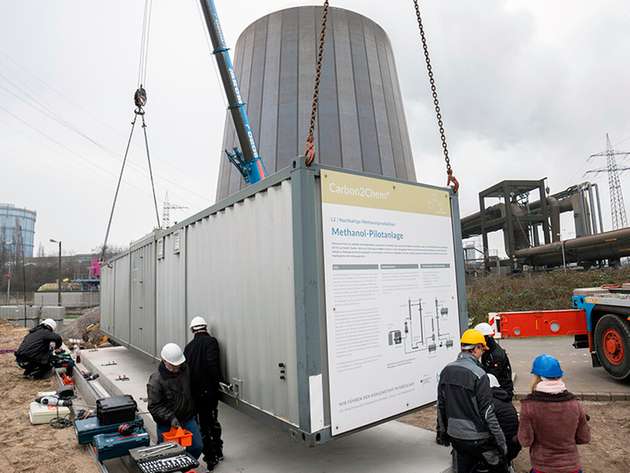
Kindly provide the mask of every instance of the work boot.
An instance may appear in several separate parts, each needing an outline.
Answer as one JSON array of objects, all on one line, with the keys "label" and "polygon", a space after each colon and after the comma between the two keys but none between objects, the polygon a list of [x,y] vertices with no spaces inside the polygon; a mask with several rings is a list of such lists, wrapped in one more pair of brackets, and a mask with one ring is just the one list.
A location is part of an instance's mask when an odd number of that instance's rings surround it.
[{"label": "work boot", "polygon": [[219,463],[219,460],[215,457],[214,456],[209,458],[208,457],[204,457],[204,462],[206,463],[206,467],[208,471],[213,471],[215,466]]}]

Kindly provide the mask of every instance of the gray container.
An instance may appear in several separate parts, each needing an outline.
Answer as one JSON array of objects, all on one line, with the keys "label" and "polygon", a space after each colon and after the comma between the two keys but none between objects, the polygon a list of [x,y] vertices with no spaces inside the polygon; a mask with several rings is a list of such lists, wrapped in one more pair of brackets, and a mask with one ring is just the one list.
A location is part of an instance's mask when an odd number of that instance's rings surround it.
[{"label": "gray container", "polygon": [[[330,7],[320,88],[317,126],[315,130],[316,161],[323,164],[411,181],[416,180],[416,175],[392,46],[385,31],[371,19],[348,10]],[[235,47],[235,68],[258,147],[269,175],[291,164],[295,156],[303,153],[309,123],[322,8],[317,6],[304,6],[281,10],[262,17],[247,27],[240,36]],[[216,200],[221,200],[245,186],[240,174],[222,153]],[[231,150],[238,142],[230,114],[226,114],[223,149]]]},{"label": "gray container", "polygon": [[[328,390],[326,325],[320,185],[320,173],[329,168],[315,165],[306,169],[299,160],[291,166],[164,231],[158,231],[135,243],[128,250],[103,266],[101,281],[101,328],[117,342],[157,359],[164,343],[175,342],[183,346],[190,340],[189,321],[197,315],[205,316],[220,344],[224,376],[231,389],[225,389],[223,400],[240,410],[288,430],[297,438],[310,443],[324,442],[332,438]],[[465,299],[463,263],[457,201],[451,194],[452,217],[457,276],[457,299],[460,327],[465,328],[468,322]],[[312,379],[321,379],[323,428],[312,427]]]}]

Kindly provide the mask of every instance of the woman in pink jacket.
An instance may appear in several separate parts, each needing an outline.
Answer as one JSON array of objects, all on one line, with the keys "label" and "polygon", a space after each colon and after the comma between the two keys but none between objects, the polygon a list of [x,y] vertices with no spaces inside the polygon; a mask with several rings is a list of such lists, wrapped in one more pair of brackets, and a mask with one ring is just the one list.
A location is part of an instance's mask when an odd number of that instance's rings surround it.
[{"label": "woman in pink jacket", "polygon": [[532,473],[582,473],[577,445],[590,443],[590,430],[587,416],[582,405],[567,389],[562,379],[563,373],[558,360],[552,356],[544,354],[534,358],[532,369],[533,379],[532,392],[521,404],[521,412],[518,439],[523,447],[529,447]]}]

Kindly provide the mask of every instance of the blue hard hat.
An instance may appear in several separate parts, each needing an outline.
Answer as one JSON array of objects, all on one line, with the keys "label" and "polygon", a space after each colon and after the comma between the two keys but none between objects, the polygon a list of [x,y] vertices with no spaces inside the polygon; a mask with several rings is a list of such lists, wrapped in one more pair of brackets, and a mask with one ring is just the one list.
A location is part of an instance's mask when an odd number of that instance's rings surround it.
[{"label": "blue hard hat", "polygon": [[563,376],[563,372],[560,365],[559,361],[554,357],[550,355],[546,354],[541,354],[535,358],[533,362],[532,367],[531,373],[545,378],[559,378]]}]

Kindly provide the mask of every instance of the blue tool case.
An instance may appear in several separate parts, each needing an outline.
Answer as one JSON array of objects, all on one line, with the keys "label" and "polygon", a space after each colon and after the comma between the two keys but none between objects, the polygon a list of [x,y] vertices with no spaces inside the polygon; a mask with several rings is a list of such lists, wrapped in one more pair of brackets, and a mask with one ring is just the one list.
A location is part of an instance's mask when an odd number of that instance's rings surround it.
[{"label": "blue tool case", "polygon": [[[74,425],[76,436],[79,444],[83,445],[91,443],[96,435],[101,434],[112,433],[116,433],[120,424],[118,423],[106,425],[101,425],[97,417],[93,417],[89,417],[81,420],[75,420]],[[136,417],[134,421],[128,423],[141,428],[144,424],[142,418]]]},{"label": "blue tool case", "polygon": [[94,437],[93,442],[98,461],[102,462],[109,459],[116,458],[127,455],[130,449],[149,445],[150,441],[149,434],[143,429],[138,429],[136,433],[126,436],[117,433],[107,434],[99,434]]}]

